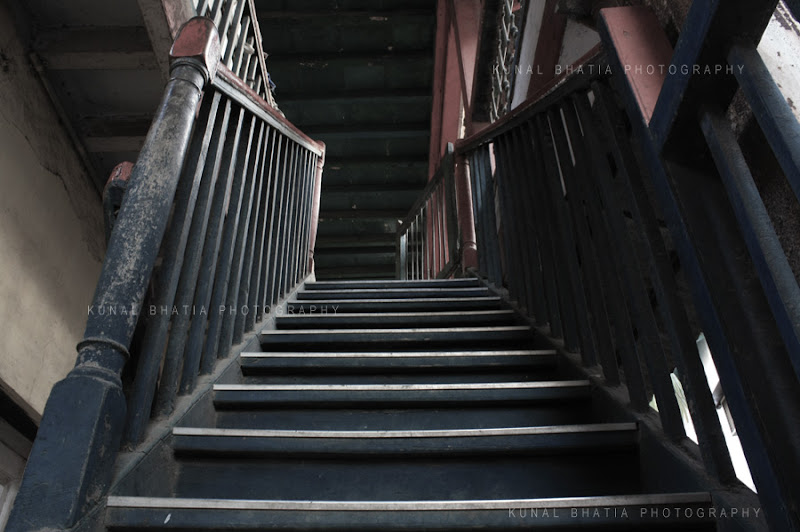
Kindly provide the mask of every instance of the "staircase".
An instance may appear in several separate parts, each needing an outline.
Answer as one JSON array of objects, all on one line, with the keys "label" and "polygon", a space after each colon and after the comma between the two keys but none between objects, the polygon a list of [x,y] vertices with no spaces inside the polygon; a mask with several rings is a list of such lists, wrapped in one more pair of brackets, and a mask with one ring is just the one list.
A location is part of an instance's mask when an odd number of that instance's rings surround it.
[{"label": "staircase", "polygon": [[660,481],[640,465],[637,423],[609,419],[607,409],[593,408],[593,386],[582,378],[497,295],[475,279],[427,281],[346,281],[309,283],[284,305],[283,311],[260,336],[260,351],[242,353],[237,364],[213,386],[213,401],[198,403],[166,440],[117,485],[107,503],[106,526],[109,530],[361,530],[572,529],[631,530],[650,529],[714,530],[709,493],[680,491],[673,480]]}]

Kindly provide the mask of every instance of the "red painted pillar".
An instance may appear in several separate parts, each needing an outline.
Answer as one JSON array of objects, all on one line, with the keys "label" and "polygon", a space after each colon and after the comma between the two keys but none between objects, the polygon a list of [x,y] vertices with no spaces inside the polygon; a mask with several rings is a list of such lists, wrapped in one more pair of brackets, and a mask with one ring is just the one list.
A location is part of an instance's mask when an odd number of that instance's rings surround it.
[{"label": "red painted pillar", "polygon": [[456,157],[456,192],[458,221],[461,241],[461,256],[462,270],[465,274],[468,268],[478,268],[478,262],[476,236],[474,221],[472,196],[470,179],[469,179],[466,159],[462,154]]},{"label": "red painted pillar", "polygon": [[314,272],[314,252],[318,226],[320,205],[322,175],[324,164],[326,147],[324,142],[318,142],[321,148],[322,153],[317,162],[316,172],[315,176],[311,215],[308,257],[308,273]]}]

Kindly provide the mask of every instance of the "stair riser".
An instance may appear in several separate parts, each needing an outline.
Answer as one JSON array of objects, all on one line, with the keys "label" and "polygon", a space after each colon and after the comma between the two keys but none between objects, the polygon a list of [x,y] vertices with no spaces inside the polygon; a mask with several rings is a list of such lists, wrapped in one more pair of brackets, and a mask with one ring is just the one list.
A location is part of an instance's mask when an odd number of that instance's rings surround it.
[{"label": "stair riser", "polygon": [[308,457],[334,457],[343,459],[347,456],[393,456],[402,457],[434,456],[451,457],[459,456],[524,455],[554,455],[574,452],[601,453],[611,450],[633,449],[636,444],[636,431],[621,431],[586,434],[559,434],[524,436],[508,436],[449,438],[397,438],[385,439],[313,438],[269,438],[225,436],[174,436],[173,447],[180,456],[189,455],[216,456],[220,458],[264,457],[269,456]]},{"label": "stair riser", "polygon": [[275,322],[278,329],[324,329],[339,328],[343,329],[364,328],[375,328],[444,327],[483,326],[514,325],[520,324],[514,314],[509,311],[477,314],[453,314],[441,315],[433,312],[420,317],[419,312],[409,316],[383,315],[359,316],[349,316],[345,313],[339,314],[296,316],[279,317]]},{"label": "stair riser", "polygon": [[352,312],[364,313],[369,312],[377,313],[388,312],[422,312],[445,311],[492,310],[501,308],[500,299],[495,297],[487,297],[485,298],[466,298],[455,300],[444,298],[438,300],[428,298],[424,299],[364,300],[355,300],[331,299],[311,301],[302,301],[292,300],[287,303],[284,314],[338,314]]},{"label": "stair riser", "polygon": [[492,390],[423,390],[401,391],[349,391],[345,393],[333,391],[216,391],[214,403],[219,408],[250,408],[318,406],[329,408],[356,408],[360,406],[385,407],[397,406],[402,407],[431,407],[500,404],[506,405],[527,404],[536,401],[551,401],[570,400],[588,396],[588,389],[514,389]]},{"label": "stair riser", "polygon": [[456,279],[425,281],[377,281],[323,282],[307,283],[304,287],[305,291],[320,290],[341,290],[364,289],[407,288],[432,288],[436,287],[447,288],[452,288],[481,287],[480,283],[477,279],[469,278],[463,279]]},{"label": "stair riser", "polygon": [[217,413],[215,426],[222,428],[237,428],[246,427],[258,429],[293,430],[314,427],[320,430],[382,430],[490,428],[509,426],[545,426],[589,423],[593,422],[588,399],[544,404],[490,408],[476,404],[474,408],[412,409],[369,409],[370,405],[358,410],[335,410],[323,408],[246,410],[220,409]]},{"label": "stair riser", "polygon": [[381,374],[404,373],[483,372],[511,371],[520,374],[536,370],[537,374],[551,372],[555,367],[555,362],[550,356],[510,356],[482,357],[461,356],[453,359],[443,356],[419,357],[409,357],[405,358],[399,353],[397,357],[385,358],[354,357],[350,358],[317,358],[313,357],[293,358],[254,358],[242,359],[242,370],[245,375],[306,374],[334,373],[339,374]]},{"label": "stair riser", "polygon": [[336,500],[404,500],[427,499],[434,500],[497,499],[554,496],[614,495],[639,492],[638,463],[635,452],[610,452],[602,455],[572,453],[568,455],[409,458],[404,456],[391,458],[347,456],[325,459],[277,457],[273,459],[223,460],[216,458],[187,458],[180,460],[181,468],[175,495],[180,497],[259,499]]},{"label": "stair riser", "polygon": [[465,288],[418,288],[374,289],[332,290],[312,290],[302,291],[297,294],[297,299],[302,301],[313,300],[322,300],[335,298],[344,299],[383,299],[437,298],[472,297],[485,297],[491,294],[485,287],[467,287]]}]

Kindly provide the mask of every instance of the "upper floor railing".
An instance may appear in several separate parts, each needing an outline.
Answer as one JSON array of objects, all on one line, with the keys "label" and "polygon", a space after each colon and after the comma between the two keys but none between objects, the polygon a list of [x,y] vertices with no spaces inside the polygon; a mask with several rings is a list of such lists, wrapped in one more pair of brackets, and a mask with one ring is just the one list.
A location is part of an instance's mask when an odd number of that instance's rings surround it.
[{"label": "upper floor railing", "polygon": [[405,217],[398,226],[396,238],[397,256],[397,279],[415,279],[448,278],[460,265],[460,239],[456,203],[455,162],[453,146],[449,145],[435,174]]},{"label": "upper floor railing", "polygon": [[310,273],[324,148],[296,129],[225,65],[215,26],[210,19],[197,17],[184,25],[171,51],[171,77],[139,157],[131,172],[124,198],[115,221],[75,368],[51,392],[7,530],[69,529],[101,500],[107,489],[120,443],[133,446],[140,442],[152,420],[172,413],[178,395],[193,393],[199,376],[213,372],[217,360],[226,357],[271,309]]},{"label": "upper floor railing", "polygon": [[229,68],[232,72],[271,106],[277,107],[273,96],[271,82],[266,65],[266,57],[262,41],[254,0],[192,0],[197,15],[210,18],[218,29],[221,48],[221,62]]}]

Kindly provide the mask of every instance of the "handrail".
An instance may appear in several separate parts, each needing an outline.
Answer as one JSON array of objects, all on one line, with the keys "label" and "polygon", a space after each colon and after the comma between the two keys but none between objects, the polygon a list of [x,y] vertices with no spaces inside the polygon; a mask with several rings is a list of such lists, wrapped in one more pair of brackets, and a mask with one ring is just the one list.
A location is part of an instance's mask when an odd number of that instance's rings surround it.
[{"label": "handrail", "polygon": [[399,279],[416,279],[449,277],[455,270],[459,263],[461,246],[457,217],[454,149],[452,144],[448,144],[447,149],[434,175],[415,201],[404,219],[399,222],[396,237],[397,261],[397,275]]},{"label": "handrail", "polygon": [[309,275],[312,266],[310,248],[316,228],[311,224],[318,201],[324,146],[308,138],[223,65],[217,32],[212,20],[196,16],[182,27],[171,52],[171,79],[127,186],[127,190],[114,226],[75,368],[52,390],[7,530],[14,531],[70,529],[100,501],[108,487],[120,443],[132,448],[141,441],[153,418],[172,414],[178,395],[193,393],[199,375],[211,373],[217,361],[256,330],[257,322]]},{"label": "handrail", "polygon": [[[489,142],[498,136],[518,126],[548,107],[579,88],[586,87],[594,80],[603,78],[606,71],[604,54],[598,45],[582,57],[569,69],[565,69],[561,75],[554,78],[538,92],[488,126],[463,139],[459,139],[455,144],[456,153],[463,154],[473,150],[481,145]],[[574,72],[571,76],[566,72]]]}]

